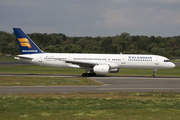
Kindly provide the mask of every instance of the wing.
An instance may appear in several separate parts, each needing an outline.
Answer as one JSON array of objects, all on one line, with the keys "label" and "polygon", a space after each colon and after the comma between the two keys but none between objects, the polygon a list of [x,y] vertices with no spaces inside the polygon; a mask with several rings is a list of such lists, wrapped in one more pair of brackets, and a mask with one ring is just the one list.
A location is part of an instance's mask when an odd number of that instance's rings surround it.
[{"label": "wing", "polygon": [[116,69],[120,66],[116,63],[107,62],[103,61],[105,62],[101,61],[102,62],[96,61],[91,60],[93,61],[87,61],[73,60],[58,59],[56,60],[64,61],[66,63],[70,63],[73,65],[69,65],[70,67],[79,68],[84,68],[88,67],[92,68],[97,65],[109,65],[112,69]]},{"label": "wing", "polygon": [[64,61],[64,62],[73,64],[78,65],[82,67],[95,67],[93,66],[100,64],[94,61],[89,62],[87,61],[88,62],[84,61],[70,60],[58,59],[56,60]]}]

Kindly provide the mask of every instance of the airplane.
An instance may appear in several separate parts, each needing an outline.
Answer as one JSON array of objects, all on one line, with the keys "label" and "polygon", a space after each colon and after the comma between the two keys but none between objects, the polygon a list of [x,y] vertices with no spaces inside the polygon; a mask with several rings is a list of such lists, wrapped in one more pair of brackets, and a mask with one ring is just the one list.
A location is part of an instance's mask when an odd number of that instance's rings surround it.
[{"label": "airplane", "polygon": [[15,57],[15,59],[34,64],[42,66],[56,67],[59,68],[74,68],[85,69],[85,73],[82,73],[82,77],[96,76],[96,73],[101,74],[118,73],[120,68],[121,69],[152,69],[153,73],[152,77],[155,77],[156,73],[155,72],[159,69],[170,69],[175,67],[175,64],[171,62],[168,58],[162,56],[156,55],[134,54],[121,54],[123,53],[117,54],[97,54],[75,53],[46,53],[42,51],[41,50],[29,37],[29,36],[24,33],[21,28],[13,28],[16,38],[22,54]]}]

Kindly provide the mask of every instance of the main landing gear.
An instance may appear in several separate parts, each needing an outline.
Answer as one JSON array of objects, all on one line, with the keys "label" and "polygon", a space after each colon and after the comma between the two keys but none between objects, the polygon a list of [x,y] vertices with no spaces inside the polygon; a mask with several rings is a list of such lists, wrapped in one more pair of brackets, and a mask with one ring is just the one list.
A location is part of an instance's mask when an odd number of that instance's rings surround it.
[{"label": "main landing gear", "polygon": [[156,73],[154,73],[158,70],[157,69],[153,69],[153,73],[152,77],[155,77]]},{"label": "main landing gear", "polygon": [[[82,73],[82,77],[97,76],[95,75],[97,74],[93,72],[92,68],[85,68],[85,73]],[[90,74],[90,72],[91,72],[91,73]]]},{"label": "main landing gear", "polygon": [[96,76],[96,73],[82,73],[82,77],[87,77],[92,76]]}]

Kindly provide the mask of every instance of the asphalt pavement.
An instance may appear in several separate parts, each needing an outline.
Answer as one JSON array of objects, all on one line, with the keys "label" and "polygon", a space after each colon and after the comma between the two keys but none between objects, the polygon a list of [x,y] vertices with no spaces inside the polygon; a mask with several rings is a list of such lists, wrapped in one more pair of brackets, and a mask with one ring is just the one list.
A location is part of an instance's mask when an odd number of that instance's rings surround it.
[{"label": "asphalt pavement", "polygon": [[[138,76],[130,77],[122,76],[124,77],[118,77],[99,76],[95,77],[89,77],[89,78],[100,82],[104,84],[105,85],[99,86],[93,86],[95,85],[87,86],[40,86],[30,86],[26,87],[22,86],[6,87],[0,87],[0,91],[1,95],[3,93],[51,93],[58,92],[62,93],[75,92],[140,92],[155,91],[168,92],[172,91],[176,92],[180,92],[180,78],[164,77],[158,77],[154,78],[150,77],[142,77]],[[54,75],[44,75],[47,77],[53,77]],[[34,74],[31,75],[29,74],[26,75],[34,77]],[[59,74],[59,77],[64,77],[64,75],[60,76]],[[36,75],[39,76],[45,76],[43,75]],[[80,77],[78,76],[72,76],[75,77]],[[69,77],[72,77],[70,74]],[[57,75],[54,76],[58,77],[57,76]]]}]

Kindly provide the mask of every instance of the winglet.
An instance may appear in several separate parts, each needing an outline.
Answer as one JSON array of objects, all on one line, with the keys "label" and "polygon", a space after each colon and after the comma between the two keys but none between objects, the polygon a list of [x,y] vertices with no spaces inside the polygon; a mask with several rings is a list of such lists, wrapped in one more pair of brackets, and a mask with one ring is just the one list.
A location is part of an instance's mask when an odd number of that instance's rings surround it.
[{"label": "winglet", "polygon": [[32,54],[43,53],[35,43],[23,32],[21,28],[13,28],[16,38],[22,54]]}]

